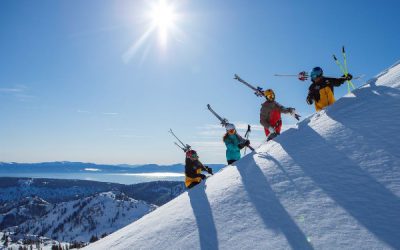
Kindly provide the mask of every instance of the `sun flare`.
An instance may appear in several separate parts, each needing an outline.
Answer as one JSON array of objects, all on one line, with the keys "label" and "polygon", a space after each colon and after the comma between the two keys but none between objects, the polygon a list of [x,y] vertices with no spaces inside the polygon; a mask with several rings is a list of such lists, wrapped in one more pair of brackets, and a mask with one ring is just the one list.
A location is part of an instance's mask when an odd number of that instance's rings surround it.
[{"label": "sun flare", "polygon": [[143,12],[144,22],[148,24],[147,28],[144,33],[140,36],[122,56],[125,63],[128,63],[143,47],[143,58],[147,57],[147,52],[150,50],[151,44],[149,40],[155,33],[157,36],[158,46],[164,53],[167,49],[167,41],[172,40],[182,42],[185,36],[185,35],[177,24],[182,20],[182,14],[177,11],[179,7],[176,2],[172,3],[167,0],[156,0],[153,2],[148,1],[148,10]]},{"label": "sun flare", "polygon": [[172,5],[168,4],[165,0],[160,0],[157,4],[153,6],[151,11],[150,13],[150,17],[152,21],[152,25],[156,28],[158,29],[159,34],[159,38],[162,45],[165,45],[167,41],[168,36],[175,24],[176,18],[177,16],[174,9]]}]

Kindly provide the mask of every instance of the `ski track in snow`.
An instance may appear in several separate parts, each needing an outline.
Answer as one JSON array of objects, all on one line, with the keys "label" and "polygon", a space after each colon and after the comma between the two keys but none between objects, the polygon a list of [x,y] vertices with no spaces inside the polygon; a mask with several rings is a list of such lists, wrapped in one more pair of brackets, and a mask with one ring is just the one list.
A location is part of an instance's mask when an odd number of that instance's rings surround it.
[{"label": "ski track in snow", "polygon": [[332,106],[303,120],[298,126],[287,131],[273,141],[264,144],[254,153],[249,154],[232,166],[228,166],[206,181],[137,221],[101,240],[90,245],[86,249],[294,249],[400,249],[400,148],[397,144],[400,140],[400,63],[397,63],[356,90],[340,99]]}]

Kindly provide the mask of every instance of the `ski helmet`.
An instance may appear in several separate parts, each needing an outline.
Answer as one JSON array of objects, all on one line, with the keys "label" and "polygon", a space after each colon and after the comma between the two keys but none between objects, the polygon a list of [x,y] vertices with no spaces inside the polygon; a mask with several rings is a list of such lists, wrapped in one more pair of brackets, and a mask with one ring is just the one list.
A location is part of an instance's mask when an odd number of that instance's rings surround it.
[{"label": "ski helmet", "polygon": [[318,67],[314,67],[310,73],[310,76],[312,80],[314,80],[318,77],[322,76],[323,75],[323,71],[322,68]]},{"label": "ski helmet", "polygon": [[229,133],[234,134],[236,130],[235,126],[233,125],[235,124],[228,123],[226,126],[226,131]]},{"label": "ski helmet", "polygon": [[272,89],[268,89],[264,91],[264,95],[268,101],[274,101],[275,99],[275,94],[273,90]]},{"label": "ski helmet", "polygon": [[196,151],[194,150],[188,150],[186,153],[186,158],[194,159],[198,159],[198,156]]}]

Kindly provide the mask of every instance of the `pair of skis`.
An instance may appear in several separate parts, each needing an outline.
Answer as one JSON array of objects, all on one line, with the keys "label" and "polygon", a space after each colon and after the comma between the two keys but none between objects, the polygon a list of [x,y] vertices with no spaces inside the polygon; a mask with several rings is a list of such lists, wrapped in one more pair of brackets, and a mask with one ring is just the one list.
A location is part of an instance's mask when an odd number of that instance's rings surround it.
[{"label": "pair of skis", "polygon": [[[234,79],[240,82],[254,91],[254,94],[259,97],[263,97],[264,96],[264,92],[262,88],[258,86],[256,87],[253,85],[247,82],[240,77],[236,74],[234,75]],[[290,113],[296,120],[300,120],[300,115],[296,113],[295,109],[293,109]],[[275,131],[268,136],[267,141],[269,141],[273,139],[280,134],[276,133]],[[301,72],[300,74],[304,77],[308,76],[306,72]]]},{"label": "pair of skis", "polygon": [[[229,123],[227,119],[225,118],[223,118],[216,112],[211,108],[210,104],[207,104],[207,107],[210,112],[218,119],[223,127],[226,127]],[[248,125],[248,130],[246,132],[245,137],[247,141],[250,131],[250,125]],[[255,151],[254,148],[249,145],[247,146],[250,150]],[[246,150],[245,151],[246,153]]]},{"label": "pair of skis", "polygon": [[[255,95],[259,97],[263,97],[264,95],[264,90],[260,87],[258,86],[256,87],[251,84],[247,82],[241,78],[236,74],[234,76],[235,81],[236,80],[237,80],[242,83],[246,86],[253,90]],[[300,114],[299,116],[295,111],[295,109],[294,108],[292,112],[289,113],[297,120],[301,119],[300,118]],[[306,74],[306,72],[302,72],[305,74]]]},{"label": "pair of skis", "polygon": [[[176,142],[173,143],[185,152],[185,153],[189,151],[190,149],[191,151],[191,146],[182,142],[175,134],[172,130],[171,128],[168,132],[174,137],[177,139],[180,144],[179,144]],[[204,166],[204,167],[209,174],[213,175],[212,169],[206,166]]]},{"label": "pair of skis", "polygon": [[[333,55],[333,58],[335,62],[339,67],[344,76],[338,79],[346,79],[347,75],[349,74],[347,66],[347,61],[346,54],[344,46],[342,46],[343,65],[340,61],[339,61],[335,55]],[[274,76],[283,77],[297,77],[300,81],[304,81],[308,80],[309,76],[307,72],[303,71],[298,74],[274,74]],[[355,87],[351,80],[346,80],[348,84],[348,90],[349,94],[351,92],[351,88],[355,90]],[[356,76],[351,79],[359,79],[363,77],[365,75],[360,75],[362,76]],[[329,78],[334,78],[336,77],[332,77],[326,76]]]},{"label": "pair of skis", "polygon": [[176,136],[172,130],[171,128],[168,132],[174,137],[177,139],[180,144],[179,144],[176,142],[174,142],[175,145],[181,149],[186,153],[187,151],[191,150],[191,146],[187,144],[185,144]]},{"label": "pair of skis", "polygon": [[[300,81],[304,81],[308,80],[309,76],[307,72],[303,71],[296,75],[294,74],[274,74],[274,76],[283,77],[297,77]],[[359,79],[365,76],[363,75],[359,75],[361,76],[356,76],[352,78],[354,79]],[[327,76],[325,77],[330,78],[335,78],[337,77]],[[345,79],[345,77],[339,77],[339,79]],[[348,75],[348,72],[347,73]],[[353,86],[354,88],[354,85]]]}]

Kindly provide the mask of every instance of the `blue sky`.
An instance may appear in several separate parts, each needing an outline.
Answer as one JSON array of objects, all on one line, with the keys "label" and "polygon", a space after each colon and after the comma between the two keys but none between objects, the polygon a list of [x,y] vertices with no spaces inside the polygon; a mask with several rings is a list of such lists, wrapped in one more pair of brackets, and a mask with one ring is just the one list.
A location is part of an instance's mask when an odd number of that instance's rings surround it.
[{"label": "blue sky", "polygon": [[[309,82],[301,82],[294,78],[277,78],[274,73],[297,73],[303,70],[309,71],[313,66],[321,66],[328,76],[341,76],[340,71],[332,59],[332,54],[340,55],[341,46],[346,45],[349,71],[355,75],[365,74],[364,81],[353,81],[358,86],[400,59],[400,35],[398,31],[400,2],[394,0],[380,1],[213,1],[209,0],[185,1],[168,1],[176,16],[173,27],[168,30],[165,44],[161,42],[159,27],[149,31],[153,19],[146,14],[160,1],[98,1],[20,1],[0,0],[0,49],[2,57],[0,61],[0,161],[32,162],[51,161],[79,161],[101,163],[122,163],[135,164],[150,163],[169,164],[183,161],[183,153],[173,145],[173,138],[166,132],[171,128],[187,143],[195,147],[204,163],[225,163],[225,150],[221,138],[224,132],[218,125],[217,121],[206,109],[207,102],[222,115],[238,125],[249,123],[254,125],[255,130],[251,136],[254,146],[266,139],[259,127],[259,108],[263,100],[255,96],[251,91],[232,79],[235,72],[246,80],[262,87],[274,89],[278,100],[282,105],[295,107],[303,117],[314,113],[314,108],[305,103]],[[345,95],[348,89],[344,85],[335,91],[337,97]],[[287,116],[283,122],[288,126],[295,124],[295,120]]]}]

